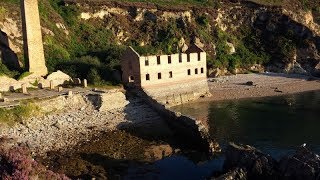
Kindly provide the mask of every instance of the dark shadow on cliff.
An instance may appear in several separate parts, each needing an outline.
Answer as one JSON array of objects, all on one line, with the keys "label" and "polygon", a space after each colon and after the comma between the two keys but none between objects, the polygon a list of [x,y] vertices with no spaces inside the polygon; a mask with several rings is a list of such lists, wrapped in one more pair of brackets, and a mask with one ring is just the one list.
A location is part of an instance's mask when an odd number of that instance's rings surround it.
[{"label": "dark shadow on cliff", "polygon": [[16,70],[20,71],[21,69],[17,55],[14,51],[12,51],[9,44],[9,40],[7,34],[0,30],[0,60],[1,58],[3,62],[1,62],[7,66],[9,70]]}]

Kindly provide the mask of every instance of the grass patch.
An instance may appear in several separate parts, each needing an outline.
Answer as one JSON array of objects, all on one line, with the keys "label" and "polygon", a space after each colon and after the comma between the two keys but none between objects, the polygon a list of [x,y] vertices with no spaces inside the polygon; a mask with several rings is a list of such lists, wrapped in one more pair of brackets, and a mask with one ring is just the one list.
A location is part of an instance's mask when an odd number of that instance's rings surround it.
[{"label": "grass patch", "polygon": [[16,4],[20,4],[20,0],[1,0],[2,3],[7,3]]},{"label": "grass patch", "polygon": [[22,104],[11,109],[1,108],[0,109],[0,123],[2,124],[6,124],[12,126],[16,123],[20,123],[26,120],[31,117],[40,115],[40,108],[33,103],[31,102],[22,102]]},{"label": "grass patch", "polygon": [[21,74],[17,79],[18,80],[20,80],[32,74],[31,72],[25,72]]}]

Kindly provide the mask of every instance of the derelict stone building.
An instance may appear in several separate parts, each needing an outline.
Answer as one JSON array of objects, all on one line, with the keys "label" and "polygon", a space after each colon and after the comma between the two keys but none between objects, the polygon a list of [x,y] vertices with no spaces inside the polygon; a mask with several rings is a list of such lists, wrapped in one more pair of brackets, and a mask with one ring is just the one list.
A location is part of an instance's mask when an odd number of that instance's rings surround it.
[{"label": "derelict stone building", "polygon": [[173,54],[169,55],[147,56],[141,56],[131,47],[125,52],[122,58],[121,64],[123,73],[122,75],[122,79],[125,84],[133,84],[140,87],[153,87],[192,82],[195,81],[206,79],[206,75],[207,71],[206,66],[206,53],[200,48],[193,44],[185,53]]},{"label": "derelict stone building", "polygon": [[151,96],[159,98],[167,104],[169,103],[178,104],[189,100],[208,92],[207,79],[206,56],[206,52],[196,45],[192,45],[185,53],[181,53],[168,55],[163,55],[141,56],[130,46],[121,58],[122,76],[122,80],[124,84],[131,85],[142,88]]}]

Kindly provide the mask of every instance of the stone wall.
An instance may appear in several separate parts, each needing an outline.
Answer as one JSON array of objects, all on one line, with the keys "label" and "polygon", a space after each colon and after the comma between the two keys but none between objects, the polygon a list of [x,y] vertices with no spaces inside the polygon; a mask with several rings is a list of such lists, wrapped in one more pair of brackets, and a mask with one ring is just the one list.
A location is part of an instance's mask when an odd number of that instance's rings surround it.
[{"label": "stone wall", "polygon": [[[139,59],[140,55],[131,47],[129,47],[127,51],[123,54],[121,60],[122,78],[122,82],[125,84],[133,83],[134,84],[137,86],[140,86],[140,78],[141,80],[140,73],[140,66]],[[134,77],[134,79],[131,78]]]},{"label": "stone wall", "polygon": [[147,103],[163,117],[166,121],[169,126],[173,129],[177,136],[178,136],[185,140],[195,148],[203,150],[211,153],[220,151],[220,148],[218,144],[215,139],[210,136],[208,129],[203,122],[195,118],[183,115],[181,113],[172,111],[167,107],[161,103],[151,97],[147,94],[141,89],[133,89],[129,91],[134,93],[141,98]]},{"label": "stone wall", "polygon": [[202,97],[210,96],[211,95],[209,91],[208,83],[206,79],[200,79],[196,80],[192,79],[184,83],[176,84],[153,88],[143,88],[143,89],[147,95],[151,97],[167,107],[169,107],[186,103],[192,101],[194,101]]},{"label": "stone wall", "polygon": [[38,0],[21,0],[21,6],[24,37],[24,47],[25,57],[27,57],[29,64],[29,72],[31,72],[40,76],[48,75],[47,74],[48,72],[45,63],[43,44],[41,30],[39,14],[38,5]]}]

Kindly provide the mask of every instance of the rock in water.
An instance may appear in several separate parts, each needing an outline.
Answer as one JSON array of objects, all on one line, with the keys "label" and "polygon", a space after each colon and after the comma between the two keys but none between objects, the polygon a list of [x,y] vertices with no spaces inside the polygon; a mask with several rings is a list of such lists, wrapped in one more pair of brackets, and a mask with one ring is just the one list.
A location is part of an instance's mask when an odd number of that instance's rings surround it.
[{"label": "rock in water", "polygon": [[160,160],[165,157],[172,155],[173,151],[173,150],[170,145],[160,145],[158,146],[154,145],[146,149],[146,150],[144,154],[148,161]]},{"label": "rock in water", "polygon": [[224,163],[224,170],[227,171],[231,169],[237,168],[241,168],[246,171],[248,175],[248,179],[277,179],[278,175],[277,170],[278,165],[276,161],[269,155],[264,154],[260,151],[253,147],[246,145],[235,145],[234,143],[230,143],[227,148],[225,153],[226,159]]},{"label": "rock in water", "polygon": [[301,148],[297,150],[294,155],[283,157],[280,161],[280,165],[279,167],[282,177],[281,179],[290,179],[296,180],[301,179],[305,180],[314,179],[319,179],[320,175],[320,160],[319,155],[316,154],[312,152],[305,147],[299,147]]},{"label": "rock in water", "polygon": [[222,175],[217,178],[212,178],[215,180],[246,180],[247,178],[247,172],[240,168],[234,168],[236,169],[232,170],[227,173]]}]

